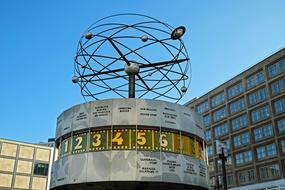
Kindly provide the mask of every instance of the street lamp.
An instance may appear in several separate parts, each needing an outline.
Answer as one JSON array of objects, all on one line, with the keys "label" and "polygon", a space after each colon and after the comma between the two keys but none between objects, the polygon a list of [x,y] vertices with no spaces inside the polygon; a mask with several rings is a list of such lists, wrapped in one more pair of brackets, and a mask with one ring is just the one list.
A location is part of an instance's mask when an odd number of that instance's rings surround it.
[{"label": "street lamp", "polygon": [[223,180],[223,184],[224,190],[225,190],[229,189],[227,187],[227,183],[226,166],[227,156],[228,155],[224,154],[228,152],[227,145],[218,140],[216,140],[216,149],[218,156],[219,160],[220,158],[222,162],[222,170]]}]

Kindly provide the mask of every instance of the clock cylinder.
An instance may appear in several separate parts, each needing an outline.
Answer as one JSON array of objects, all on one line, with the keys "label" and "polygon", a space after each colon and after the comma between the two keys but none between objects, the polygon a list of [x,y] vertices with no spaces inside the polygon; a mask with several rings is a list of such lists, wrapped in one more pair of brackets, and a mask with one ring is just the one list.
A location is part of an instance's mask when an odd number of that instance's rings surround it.
[{"label": "clock cylinder", "polygon": [[101,190],[122,189],[155,189],[159,188],[174,189],[208,189],[208,174],[206,162],[204,135],[204,131],[201,117],[193,110],[185,106],[158,100],[133,99],[114,99],[94,101],[77,105],[70,108],[63,112],[57,119],[56,136],[56,150],[58,155],[55,159],[52,170],[51,183],[51,189],[55,190],[68,189],[97,189]]}]

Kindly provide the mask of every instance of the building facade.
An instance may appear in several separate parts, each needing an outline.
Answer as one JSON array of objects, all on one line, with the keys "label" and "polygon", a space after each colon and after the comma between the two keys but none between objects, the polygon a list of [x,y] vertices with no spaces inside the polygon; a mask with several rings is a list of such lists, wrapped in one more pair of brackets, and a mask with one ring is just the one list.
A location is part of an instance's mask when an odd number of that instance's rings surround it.
[{"label": "building facade", "polygon": [[10,140],[0,139],[0,190],[14,190],[18,189],[41,190],[48,190],[49,188],[51,167],[53,156],[53,148],[41,145],[26,143]]},{"label": "building facade", "polygon": [[280,185],[285,185],[284,179],[285,175],[285,48],[284,48],[248,69],[199,98],[189,101],[186,105],[197,110],[202,115],[205,126],[205,137],[208,147],[207,146],[210,176],[213,186],[218,180],[218,176],[222,176],[222,171],[221,162],[218,158],[215,145],[216,140],[220,140],[226,144],[228,149],[227,174],[227,182],[229,188],[240,189],[257,189]]}]

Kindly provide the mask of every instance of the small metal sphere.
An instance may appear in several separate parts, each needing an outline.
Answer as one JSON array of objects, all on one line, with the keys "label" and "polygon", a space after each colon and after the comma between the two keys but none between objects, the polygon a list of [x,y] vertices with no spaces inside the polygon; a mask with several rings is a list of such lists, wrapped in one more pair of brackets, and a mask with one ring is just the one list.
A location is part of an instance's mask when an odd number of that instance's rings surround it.
[{"label": "small metal sphere", "polygon": [[129,75],[135,75],[139,73],[139,65],[137,63],[131,62],[130,61],[130,65],[126,64],[125,63],[124,71]]},{"label": "small metal sphere", "polygon": [[141,40],[144,42],[148,41],[148,36],[144,35],[142,37],[141,35]]},{"label": "small metal sphere", "polygon": [[92,33],[88,32],[85,34],[85,38],[88,40],[90,40],[92,37]]},{"label": "small metal sphere", "polygon": [[182,88],[181,86],[181,92],[184,93],[187,91],[187,87],[183,86]]},{"label": "small metal sphere", "polygon": [[78,83],[79,81],[78,77],[77,76],[73,76],[72,79],[73,84],[74,83]]}]

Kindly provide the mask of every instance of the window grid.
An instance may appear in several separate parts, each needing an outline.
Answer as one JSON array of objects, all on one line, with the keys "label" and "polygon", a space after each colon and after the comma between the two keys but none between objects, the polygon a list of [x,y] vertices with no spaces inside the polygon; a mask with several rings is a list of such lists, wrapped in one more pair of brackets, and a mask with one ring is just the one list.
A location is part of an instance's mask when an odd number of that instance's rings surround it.
[{"label": "window grid", "polygon": [[263,107],[262,107],[258,109],[251,112],[251,116],[253,124],[254,123],[256,123],[260,121],[269,117],[270,115],[270,113],[269,106],[265,106]]},{"label": "window grid", "polygon": [[274,102],[274,109],[276,113],[281,113],[285,111],[285,106],[284,99],[281,99]]},{"label": "window grid", "polygon": [[254,129],[254,133],[255,141],[258,141],[263,139],[269,137],[273,136],[273,129],[272,124],[267,124],[267,125]]},{"label": "window grid", "polygon": [[209,110],[209,108],[208,101],[206,101],[202,103],[197,106],[197,112],[201,114]]},{"label": "window grid", "polygon": [[215,137],[217,138],[221,136],[227,135],[229,132],[228,128],[228,124],[226,123],[223,124],[216,127],[215,127],[214,131],[215,129]]},{"label": "window grid", "polygon": [[262,167],[259,168],[260,176],[260,177],[262,180],[267,179],[275,178],[280,176],[280,171],[279,164],[275,164],[271,165]]},{"label": "window grid", "polygon": [[285,78],[282,79],[271,84],[271,91],[272,95],[275,95],[285,91]]},{"label": "window grid", "polygon": [[282,60],[269,66],[268,69],[268,74],[270,78],[274,77],[281,73],[285,71],[285,59],[282,59]]},{"label": "window grid", "polygon": [[234,145],[236,148],[241,146],[246,145],[250,143],[250,137],[249,132],[248,132],[234,136],[233,141],[234,139]]},{"label": "window grid", "polygon": [[254,87],[255,86],[256,86],[261,83],[265,80],[265,77],[262,71],[259,72],[247,78],[247,88],[249,89]]},{"label": "window grid", "polygon": [[229,107],[230,107],[230,113],[232,114],[244,109],[245,107],[245,103],[244,99],[241,99],[236,101],[232,103],[231,103]]},{"label": "window grid", "polygon": [[260,89],[254,92],[249,94],[248,97],[249,103],[251,106],[261,102],[265,100],[267,97],[267,92],[265,88],[261,88],[263,89]]},{"label": "window grid", "polygon": [[225,99],[224,92],[220,92],[222,93],[216,95],[211,98],[211,107],[213,108],[225,102]]},{"label": "window grid", "polygon": [[236,96],[244,92],[243,86],[241,82],[237,84],[232,87],[230,87],[227,91],[228,98],[231,98]]},{"label": "window grid", "polygon": [[226,107],[224,107],[214,112],[213,113],[213,118],[214,122],[216,122],[220,120],[225,118],[227,116]]},{"label": "window grid", "polygon": [[277,121],[277,125],[279,133],[284,133],[285,131],[285,119],[281,119]]},{"label": "window grid", "polygon": [[258,160],[264,159],[268,157],[271,157],[276,156],[277,152],[276,151],[276,147],[275,143],[273,143],[268,145],[260,147],[259,147],[256,149],[257,155]]}]

